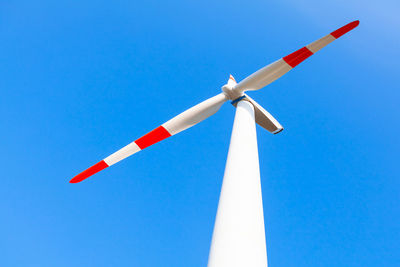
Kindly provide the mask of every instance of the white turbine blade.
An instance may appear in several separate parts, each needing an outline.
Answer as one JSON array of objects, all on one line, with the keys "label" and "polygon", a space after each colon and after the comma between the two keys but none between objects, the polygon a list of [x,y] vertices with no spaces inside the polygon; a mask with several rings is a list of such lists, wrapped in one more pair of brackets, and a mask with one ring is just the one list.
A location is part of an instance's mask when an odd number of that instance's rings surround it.
[{"label": "white turbine blade", "polygon": [[237,84],[232,90],[239,92],[243,92],[249,90],[257,90],[262,88],[271,83],[285,74],[293,68],[325,46],[348,32],[352,30],[360,24],[358,20],[350,23],[314,42],[272,63],[252,74]]},{"label": "white turbine blade", "polygon": [[193,107],[187,110],[175,117],[163,124],[163,127],[172,135],[176,134],[200,122],[216,113],[220,108],[224,102],[228,100],[227,96],[223,93],[220,94],[208,99]]},{"label": "white turbine blade", "polygon": [[246,98],[244,99],[247,100],[253,105],[255,113],[255,119],[256,123],[268,131],[274,134],[276,134],[282,131],[283,129],[282,125],[267,111],[260,105],[254,100],[247,95],[245,94]]},{"label": "white turbine blade", "polygon": [[221,93],[200,103],[178,115],[140,138],[124,147],[76,176],[70,180],[70,183],[77,183],[82,181],[92,175],[120,161],[145,148],[176,134],[204,120],[217,112],[224,102],[228,100],[225,94]]}]

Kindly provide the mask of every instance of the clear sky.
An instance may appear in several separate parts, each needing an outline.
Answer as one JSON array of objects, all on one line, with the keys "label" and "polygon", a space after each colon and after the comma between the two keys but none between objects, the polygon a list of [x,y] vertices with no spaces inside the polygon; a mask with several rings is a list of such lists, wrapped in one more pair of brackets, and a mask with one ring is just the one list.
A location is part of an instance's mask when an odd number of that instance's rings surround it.
[{"label": "clear sky", "polygon": [[73,176],[189,107],[218,93],[231,72],[239,81],[259,68],[294,51],[355,19],[360,19],[360,26],[313,56],[282,78],[262,90],[248,93],[273,114],[286,129],[275,137],[258,126],[258,136],[269,266],[364,266],[400,267],[399,113],[400,5],[398,1],[248,1],[2,1],[0,8],[0,110],[1,178],[0,195],[0,266],[10,267],[117,266],[206,266],[235,109],[227,103],[215,116],[188,130],[147,149],[79,184],[67,183]]}]

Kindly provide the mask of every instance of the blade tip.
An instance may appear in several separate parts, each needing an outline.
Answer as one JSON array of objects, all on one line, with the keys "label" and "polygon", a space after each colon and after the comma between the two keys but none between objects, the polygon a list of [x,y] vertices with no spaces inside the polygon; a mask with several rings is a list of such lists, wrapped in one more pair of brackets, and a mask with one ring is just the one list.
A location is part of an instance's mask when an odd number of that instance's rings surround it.
[{"label": "blade tip", "polygon": [[102,170],[110,166],[103,160],[99,162],[86,170],[77,175],[70,180],[69,183],[78,183],[84,180]]},{"label": "blade tip", "polygon": [[284,129],[285,128],[282,127],[278,128],[275,132],[274,130],[273,134],[277,134],[283,131]]},{"label": "blade tip", "polygon": [[359,20],[355,20],[332,32],[331,35],[336,39],[337,39],[355,28],[359,25],[360,21]]},{"label": "blade tip", "polygon": [[87,173],[83,172],[79,174],[72,178],[69,182],[69,183],[73,184],[82,182],[84,180],[90,176],[91,175],[84,175]]},{"label": "blade tip", "polygon": [[353,29],[357,27],[358,25],[359,27],[360,21],[358,20],[354,20],[356,21],[353,21],[350,23],[349,24],[353,25],[354,28]]}]

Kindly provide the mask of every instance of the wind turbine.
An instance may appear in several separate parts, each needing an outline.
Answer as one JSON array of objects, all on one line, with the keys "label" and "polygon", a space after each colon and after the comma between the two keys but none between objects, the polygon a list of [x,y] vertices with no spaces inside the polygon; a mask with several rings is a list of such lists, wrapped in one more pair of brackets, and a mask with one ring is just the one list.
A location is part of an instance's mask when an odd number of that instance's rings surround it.
[{"label": "wind turbine", "polygon": [[216,219],[208,263],[208,267],[235,266],[267,266],[267,259],[259,168],[255,123],[274,134],[281,132],[283,128],[276,119],[254,100],[244,92],[261,89],[279,78],[325,46],[353,29],[359,25],[360,21],[356,20],[336,30],[316,41],[262,68],[238,83],[237,83],[231,74],[228,81],[222,88],[223,92],[200,103],[185,111],[82,172],[71,179],[69,183],[78,183],[98,172],[154,144],[195,125],[216,113],[225,102],[230,100],[232,105],[237,108],[234,123]]}]

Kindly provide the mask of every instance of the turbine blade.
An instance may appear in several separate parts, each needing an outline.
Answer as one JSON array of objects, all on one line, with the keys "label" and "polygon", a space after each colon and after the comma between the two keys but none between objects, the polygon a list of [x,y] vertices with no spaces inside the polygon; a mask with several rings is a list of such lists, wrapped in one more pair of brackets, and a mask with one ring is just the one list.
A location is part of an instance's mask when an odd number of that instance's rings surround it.
[{"label": "turbine blade", "polygon": [[191,127],[216,113],[224,102],[228,100],[224,93],[214,96],[183,112],[155,129],[133,142],[124,147],[111,155],[82,172],[70,180],[70,183],[77,183],[82,181],[96,173],[122,160],[143,149]]},{"label": "turbine blade", "polygon": [[230,76],[227,83],[228,86],[234,87],[237,83],[235,79],[231,74]]},{"label": "turbine blade", "polygon": [[[254,109],[255,117],[255,122],[262,127],[268,131],[274,134],[280,133],[284,128],[282,126],[273,116],[254,100],[246,94],[243,95],[245,96],[243,100],[249,102],[253,105]],[[232,104],[236,107],[237,103]]]},{"label": "turbine blade", "polygon": [[359,25],[359,21],[356,20],[334,31],[320,39],[288,55],[268,65],[252,74],[237,84],[233,89],[239,92],[243,92],[249,90],[257,90],[262,88],[271,83],[285,74],[293,68],[312,55],[333,41],[355,28]]},{"label": "turbine blade", "polygon": [[254,100],[251,98],[246,94],[246,99],[252,104],[255,110],[255,119],[256,123],[268,131],[274,134],[280,133],[284,128],[282,126],[273,116]]}]

